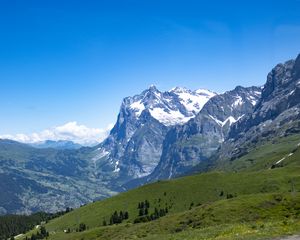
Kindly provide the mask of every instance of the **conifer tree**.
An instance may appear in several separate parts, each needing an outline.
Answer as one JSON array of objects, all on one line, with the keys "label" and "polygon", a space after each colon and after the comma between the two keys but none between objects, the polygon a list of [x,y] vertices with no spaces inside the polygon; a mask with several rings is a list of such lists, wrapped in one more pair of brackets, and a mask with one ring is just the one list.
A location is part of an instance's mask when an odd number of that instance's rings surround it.
[{"label": "conifer tree", "polygon": [[144,214],[144,209],[142,207],[139,211],[139,216],[143,216]]},{"label": "conifer tree", "polygon": [[122,211],[121,210],[119,215],[121,222],[124,218],[124,215]]},{"label": "conifer tree", "polygon": [[145,208],[150,208],[150,204],[148,200],[145,200]]}]

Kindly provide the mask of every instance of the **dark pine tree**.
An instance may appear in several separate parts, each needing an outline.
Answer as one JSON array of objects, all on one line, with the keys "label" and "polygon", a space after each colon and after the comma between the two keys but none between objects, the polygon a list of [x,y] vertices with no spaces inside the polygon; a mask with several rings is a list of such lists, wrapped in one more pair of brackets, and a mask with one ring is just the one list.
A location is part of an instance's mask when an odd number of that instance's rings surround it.
[{"label": "dark pine tree", "polygon": [[47,232],[45,227],[43,225],[40,230],[41,235],[45,237],[46,235],[47,237]]},{"label": "dark pine tree", "polygon": [[144,209],[142,207],[139,211],[139,216],[143,216],[144,214]]},{"label": "dark pine tree", "polygon": [[80,223],[79,228],[79,232],[82,232],[86,230],[87,228],[85,224],[84,223]]},{"label": "dark pine tree", "polygon": [[169,210],[168,211],[168,207],[165,208],[165,213],[167,214]]},{"label": "dark pine tree", "polygon": [[120,211],[119,217],[121,221],[124,220],[124,216],[123,211]]},{"label": "dark pine tree", "polygon": [[155,208],[154,215],[155,220],[156,219],[159,218],[159,213],[157,208]]},{"label": "dark pine tree", "polygon": [[147,200],[145,200],[145,208],[150,208],[150,202]]},{"label": "dark pine tree", "polygon": [[103,224],[101,225],[106,226],[107,226],[107,223],[105,219],[103,220]]}]

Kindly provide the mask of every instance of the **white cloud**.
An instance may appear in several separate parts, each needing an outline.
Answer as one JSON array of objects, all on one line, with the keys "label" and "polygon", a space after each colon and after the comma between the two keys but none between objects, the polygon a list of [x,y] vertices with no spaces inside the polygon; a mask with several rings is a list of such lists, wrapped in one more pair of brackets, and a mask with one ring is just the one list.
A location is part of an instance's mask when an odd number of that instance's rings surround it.
[{"label": "white cloud", "polygon": [[108,136],[109,132],[113,126],[113,124],[109,124],[107,128],[103,129],[95,128],[90,128],[84,125],[80,125],[74,121],[73,122],[69,122],[61,126],[57,126],[49,129],[44,130],[38,133],[33,133],[28,135],[24,134],[17,134],[13,135],[9,134],[4,135],[0,135],[0,139],[9,139],[17,141],[24,143],[31,143],[42,142],[46,140],[51,140],[55,141],[62,140],[72,141],[84,145],[92,145],[96,143],[100,143]]}]

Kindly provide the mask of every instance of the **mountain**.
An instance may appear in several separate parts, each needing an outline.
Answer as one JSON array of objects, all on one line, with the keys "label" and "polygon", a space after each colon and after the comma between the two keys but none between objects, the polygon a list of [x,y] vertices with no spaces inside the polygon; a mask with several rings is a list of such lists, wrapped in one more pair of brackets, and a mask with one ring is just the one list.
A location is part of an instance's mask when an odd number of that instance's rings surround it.
[{"label": "mountain", "polygon": [[123,182],[149,175],[157,165],[160,159],[162,151],[162,146],[166,133],[172,126],[183,124],[193,118],[202,108],[209,99],[215,95],[215,93],[202,89],[195,91],[177,87],[165,92],[160,92],[155,86],[151,86],[150,88],[135,96],[125,98],[122,103],[116,124],[105,141],[95,148],[93,160],[98,171],[97,175],[104,175],[108,177],[112,174],[119,182]]},{"label": "mountain", "polygon": [[163,142],[163,149],[160,161],[154,171],[147,177],[130,182],[125,185],[127,187],[134,187],[134,186],[160,179],[169,179],[185,173],[201,162],[206,161],[214,154],[224,141],[232,124],[238,121],[247,114],[252,112],[255,105],[260,98],[261,92],[261,88],[257,87],[252,87],[246,88],[239,86],[233,90],[215,96],[210,99],[196,116],[185,124],[172,127],[168,132]]},{"label": "mountain", "polygon": [[71,141],[61,140],[57,141],[47,140],[46,141],[29,144],[33,147],[42,149],[46,148],[63,149],[78,149],[82,147],[82,145],[75,143]]},{"label": "mountain", "polygon": [[[248,115],[232,127],[229,133],[228,138],[218,153],[217,157],[219,163],[229,162],[234,165],[234,160],[248,153],[264,142],[269,141],[277,137],[283,137],[295,134],[300,132],[300,54],[295,60],[290,60],[282,64],[278,64],[267,76],[267,81],[262,91],[262,95],[260,100],[256,106],[253,112]],[[250,161],[252,165],[255,164],[255,159]],[[244,167],[249,167],[249,164],[244,164]]]}]

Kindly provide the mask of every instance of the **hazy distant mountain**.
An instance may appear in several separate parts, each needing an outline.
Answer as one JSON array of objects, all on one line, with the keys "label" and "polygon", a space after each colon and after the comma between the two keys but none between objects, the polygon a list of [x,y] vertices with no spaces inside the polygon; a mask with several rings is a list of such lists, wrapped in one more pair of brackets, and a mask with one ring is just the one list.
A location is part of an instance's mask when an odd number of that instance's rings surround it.
[{"label": "hazy distant mountain", "polygon": [[78,149],[82,147],[82,145],[75,143],[71,141],[60,140],[58,141],[47,140],[43,142],[39,142],[30,144],[28,144],[36,148],[42,148],[40,149],[46,148],[63,149]]}]

